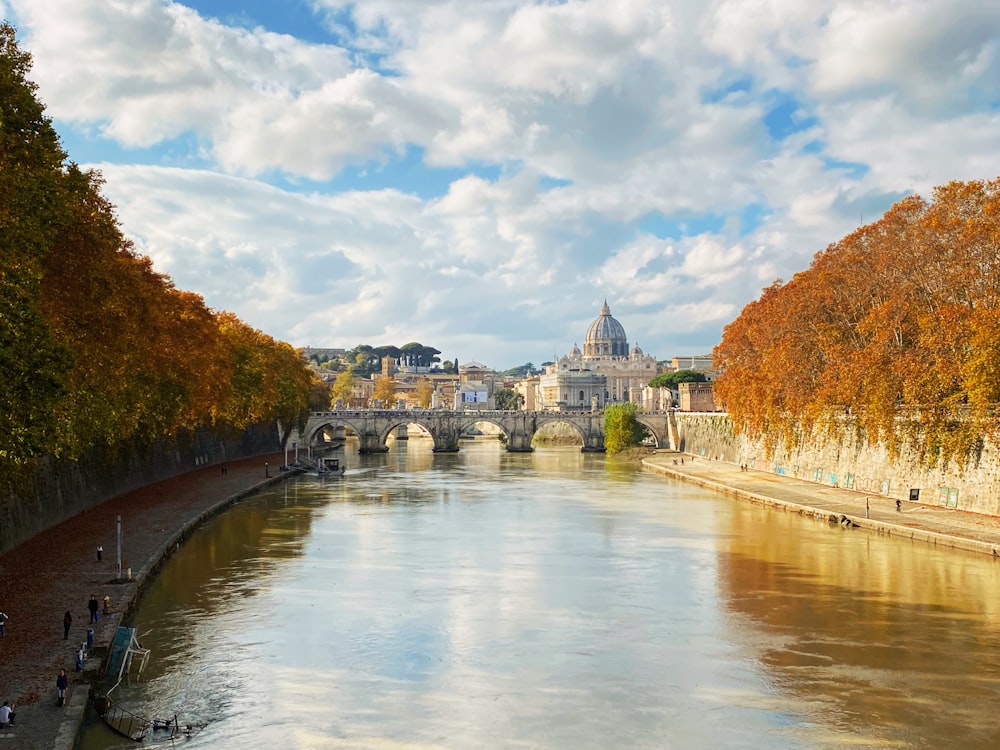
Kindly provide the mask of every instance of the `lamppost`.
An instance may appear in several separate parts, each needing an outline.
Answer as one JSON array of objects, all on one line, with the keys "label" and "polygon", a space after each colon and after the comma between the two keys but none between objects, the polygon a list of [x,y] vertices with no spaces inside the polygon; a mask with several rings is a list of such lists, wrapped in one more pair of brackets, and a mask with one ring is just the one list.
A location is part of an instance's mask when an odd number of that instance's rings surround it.
[{"label": "lamppost", "polygon": [[117,579],[121,581],[122,575],[122,542],[123,538],[122,525],[122,520],[120,514],[117,517],[117,529],[116,533],[117,543]]}]

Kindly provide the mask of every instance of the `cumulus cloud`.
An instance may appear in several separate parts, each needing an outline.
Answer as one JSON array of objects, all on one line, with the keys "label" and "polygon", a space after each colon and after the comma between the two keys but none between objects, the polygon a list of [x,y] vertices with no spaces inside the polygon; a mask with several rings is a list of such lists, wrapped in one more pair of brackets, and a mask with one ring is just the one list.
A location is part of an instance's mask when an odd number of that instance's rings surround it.
[{"label": "cumulus cloud", "polygon": [[995,138],[998,124],[1000,11],[973,0],[822,0],[808,4],[790,0],[572,0],[556,3],[515,0],[314,0],[315,24],[304,33],[267,15],[234,23],[199,11],[199,0],[7,0],[5,9],[33,57],[40,96],[74,148],[74,160],[99,162],[126,231],[176,282],[278,337],[303,345],[403,342],[416,339],[500,366],[545,358],[579,340],[606,295],[631,337],[662,358],[715,345],[723,324],[776,277],[788,278],[808,264],[813,254],[908,193],[956,179],[992,178],[1000,174]]}]

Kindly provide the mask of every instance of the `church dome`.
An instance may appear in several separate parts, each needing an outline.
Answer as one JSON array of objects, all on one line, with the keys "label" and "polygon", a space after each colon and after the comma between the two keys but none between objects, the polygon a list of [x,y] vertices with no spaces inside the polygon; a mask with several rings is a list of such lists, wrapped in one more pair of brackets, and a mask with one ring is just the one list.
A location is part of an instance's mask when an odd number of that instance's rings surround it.
[{"label": "church dome", "polygon": [[629,353],[626,336],[623,326],[611,314],[610,308],[605,300],[598,317],[592,322],[587,331],[584,349],[584,356],[593,357],[609,356],[614,357],[627,357]]},{"label": "church dome", "polygon": [[633,347],[631,351],[631,356],[636,357],[640,357],[644,354],[642,350],[639,346],[637,342]]},{"label": "church dome", "polygon": [[575,342],[568,355],[570,358],[580,357],[582,353]]}]

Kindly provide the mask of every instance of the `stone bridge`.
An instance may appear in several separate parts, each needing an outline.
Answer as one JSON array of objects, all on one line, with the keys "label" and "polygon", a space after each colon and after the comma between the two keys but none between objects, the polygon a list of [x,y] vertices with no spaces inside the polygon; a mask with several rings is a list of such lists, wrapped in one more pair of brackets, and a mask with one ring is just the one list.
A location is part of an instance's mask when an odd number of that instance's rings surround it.
[{"label": "stone bridge", "polygon": [[[388,451],[386,441],[391,432],[412,424],[418,425],[432,435],[434,452],[458,452],[460,435],[479,423],[489,423],[499,428],[505,436],[507,450],[511,452],[530,452],[532,440],[538,430],[546,425],[557,422],[571,425],[582,438],[584,452],[604,452],[604,414],[599,412],[503,411],[450,411],[436,410],[341,410],[312,413],[300,436],[300,448],[319,448],[344,435],[348,430],[358,436],[362,454]],[[638,413],[637,418],[647,429],[658,447],[677,447],[677,429],[672,412]]]}]

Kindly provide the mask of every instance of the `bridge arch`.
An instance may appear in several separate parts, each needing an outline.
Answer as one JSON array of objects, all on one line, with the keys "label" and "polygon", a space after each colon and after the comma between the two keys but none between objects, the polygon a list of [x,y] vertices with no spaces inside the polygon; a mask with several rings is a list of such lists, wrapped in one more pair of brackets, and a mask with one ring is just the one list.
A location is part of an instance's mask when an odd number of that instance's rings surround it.
[{"label": "bridge arch", "polygon": [[[391,432],[403,425],[414,424],[431,434],[436,452],[453,452],[459,449],[458,441],[461,433],[476,423],[486,423],[497,427],[507,439],[507,450],[511,452],[527,452],[533,450],[531,442],[538,429],[548,424],[563,422],[569,424],[582,439],[584,452],[604,452],[604,415],[600,412],[576,412],[570,413],[522,411],[374,410],[337,410],[313,413],[300,434],[301,445],[312,447],[328,430],[349,429],[357,435],[360,441],[359,450],[363,453],[387,451],[386,439]],[[658,440],[661,432],[653,429]]]},{"label": "bridge arch", "polygon": [[536,420],[536,429],[532,435],[532,439],[547,426],[559,424],[565,424],[572,428],[573,430],[580,439],[582,445],[586,445],[587,439],[587,435],[581,426],[575,421],[570,419],[560,418],[556,412],[552,418],[540,418]]},{"label": "bridge arch", "polygon": [[663,431],[664,423],[662,419],[658,420],[650,417],[645,417],[642,413],[636,414],[636,421],[644,427],[645,427],[648,433],[653,439],[657,448],[669,447],[669,439],[667,434]]},{"label": "bridge arch", "polygon": [[333,430],[348,428],[357,435],[362,435],[362,426],[350,419],[327,412],[321,412],[312,414],[305,430],[300,433],[300,447],[316,447],[322,444],[321,438],[328,429]]},{"label": "bridge arch", "polygon": [[406,415],[402,415],[397,418],[388,420],[380,425],[378,432],[378,440],[381,445],[386,446],[389,435],[400,427],[412,424],[417,425],[427,432],[435,442],[435,446],[434,450],[437,450],[437,437],[433,426],[428,420],[413,416]]},{"label": "bridge arch", "polygon": [[582,452],[604,452],[604,415],[600,412],[576,412],[572,413],[556,412],[536,412],[534,422],[534,429],[531,435],[532,439],[541,427],[552,424],[561,423],[570,425],[582,439]]},{"label": "bridge arch", "polygon": [[489,416],[473,416],[470,418],[462,420],[462,432],[464,432],[474,425],[484,423],[492,425],[498,428],[509,441],[510,435],[509,427],[500,420]]}]

